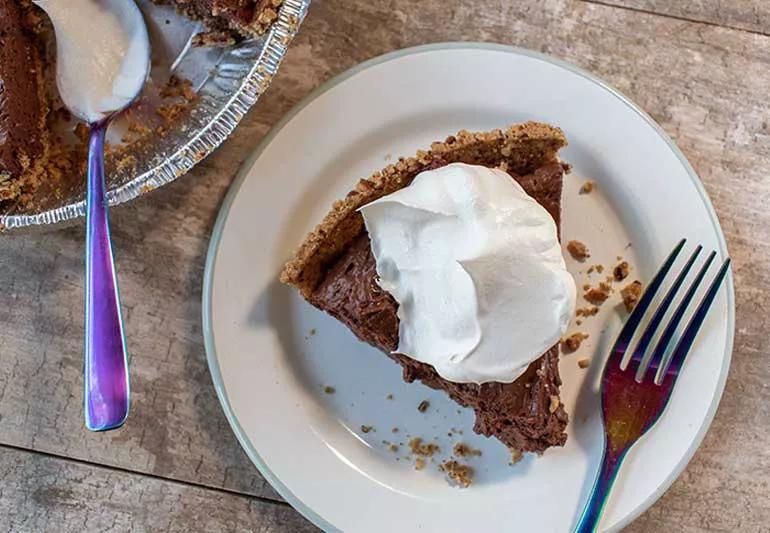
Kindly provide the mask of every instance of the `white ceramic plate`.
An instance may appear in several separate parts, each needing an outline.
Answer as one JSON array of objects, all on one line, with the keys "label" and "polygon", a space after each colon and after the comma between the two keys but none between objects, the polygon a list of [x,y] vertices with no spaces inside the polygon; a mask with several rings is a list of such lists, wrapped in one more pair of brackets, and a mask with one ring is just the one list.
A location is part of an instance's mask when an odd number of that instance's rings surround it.
[{"label": "white ceramic plate", "polygon": [[[703,186],[678,149],[651,119],[621,95],[586,72],[537,53],[494,45],[444,44],[406,50],[369,61],[335,79],[312,94],[273,130],[246,165],[227,196],[212,237],[204,285],[203,322],[209,365],[222,406],[240,442],[256,466],[284,498],[322,529],[350,531],[568,531],[574,524],[593,481],[602,448],[596,385],[602,360],[620,325],[617,294],[578,329],[591,334],[578,354],[562,357],[563,399],[570,416],[568,445],[509,467],[505,446],[472,433],[472,414],[420,384],[403,384],[399,367],[276,281],[283,262],[335,199],[342,197],[356,182],[400,155],[407,155],[461,129],[485,130],[531,119],[561,126],[571,143],[561,154],[574,168],[565,185],[563,234],[566,240],[576,238],[590,245],[592,262],[611,267],[620,254],[634,266],[633,277],[646,281],[680,237],[727,255],[724,238]],[[729,365],[734,327],[733,287],[729,279],[701,333],[667,410],[657,425],[630,453],[608,506],[603,529],[618,530],[652,504],[682,471],[708,429],[723,389]],[[475,485],[465,490],[449,486],[434,464],[415,472],[406,444],[415,435],[439,443],[444,458],[459,439],[484,452],[469,462],[477,471]],[[581,286],[588,267],[569,260],[568,265]],[[586,178],[596,180],[598,190],[588,195],[577,195]],[[578,358],[593,356],[589,370],[578,369]],[[420,414],[415,407],[427,398],[430,410]],[[325,385],[336,388],[335,394],[324,394]],[[400,446],[395,454],[383,440]],[[377,430],[363,433],[361,425],[373,426]]]}]

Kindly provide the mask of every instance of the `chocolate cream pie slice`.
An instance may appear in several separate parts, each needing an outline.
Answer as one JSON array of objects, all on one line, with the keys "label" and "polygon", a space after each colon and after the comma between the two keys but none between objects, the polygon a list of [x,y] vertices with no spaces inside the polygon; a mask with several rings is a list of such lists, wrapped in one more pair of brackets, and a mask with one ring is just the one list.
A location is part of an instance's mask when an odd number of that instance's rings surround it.
[{"label": "chocolate cream pie slice", "polygon": [[[310,233],[281,273],[281,281],[296,288],[309,303],[340,320],[359,338],[382,351],[403,367],[403,377],[408,383],[417,380],[434,389],[443,390],[460,405],[475,409],[475,432],[498,439],[516,453],[542,451],[565,443],[568,417],[559,399],[558,341],[574,309],[574,282],[566,271],[558,242],[563,174],[568,167],[559,161],[557,152],[567,144],[561,130],[542,123],[530,122],[484,133],[461,132],[362,180],[343,200],[337,201],[321,223]],[[476,253],[473,260],[430,261],[438,254],[457,254]],[[391,235],[409,236],[408,227],[416,231],[413,254]],[[489,212],[509,194],[513,203],[499,212]],[[535,329],[534,340],[514,336],[529,327]],[[507,304],[513,309],[532,308],[532,313],[501,313]],[[427,188],[442,181],[444,186],[432,196]],[[447,305],[432,303],[430,296],[450,301]],[[372,207],[387,209],[378,219]],[[441,286],[443,277],[460,282]],[[485,243],[485,251],[478,252],[477,240]],[[523,265],[521,277],[514,269],[514,265]],[[465,189],[474,198],[464,202]],[[438,251],[424,249],[438,242]],[[424,277],[410,277],[422,268]],[[530,302],[514,301],[520,294]],[[521,351],[537,349],[543,349],[531,354]],[[518,279],[506,287],[508,278]]]}]

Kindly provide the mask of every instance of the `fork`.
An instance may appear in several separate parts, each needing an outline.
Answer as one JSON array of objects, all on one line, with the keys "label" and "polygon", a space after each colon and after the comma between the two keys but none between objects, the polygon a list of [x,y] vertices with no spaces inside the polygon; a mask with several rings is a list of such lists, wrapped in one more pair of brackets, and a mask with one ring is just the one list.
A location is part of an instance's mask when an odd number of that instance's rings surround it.
[{"label": "fork", "polygon": [[664,356],[681,322],[715,258],[717,252],[711,252],[693,280],[670,318],[651,355],[646,355],[656,332],[702,250],[702,246],[697,246],[654,312],[643,332],[627,364],[623,367],[623,361],[633,338],[652,302],[685,244],[686,239],[682,239],[674,249],[657,272],[621,330],[606,362],[601,381],[601,399],[605,438],[601,467],[589,498],[576,528],[576,533],[596,532],[613,484],[628,451],[656,422],[666,407],[686,357],[729,269],[730,259],[726,259],[717,272],[678,340],[667,362]]}]

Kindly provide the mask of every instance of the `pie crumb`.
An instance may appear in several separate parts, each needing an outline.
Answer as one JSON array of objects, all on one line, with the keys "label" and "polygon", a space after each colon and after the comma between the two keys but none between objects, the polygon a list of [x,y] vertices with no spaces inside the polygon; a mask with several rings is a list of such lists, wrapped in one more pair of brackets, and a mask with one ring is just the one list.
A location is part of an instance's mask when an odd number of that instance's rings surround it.
[{"label": "pie crumb", "polygon": [[399,431],[400,430],[396,427],[393,427],[391,430],[392,433],[398,433]]},{"label": "pie crumb", "polygon": [[628,276],[630,269],[629,265],[627,261],[623,261],[614,267],[613,272],[613,276],[615,281],[623,281]]},{"label": "pie crumb", "polygon": [[482,455],[482,451],[475,449],[464,443],[459,442],[454,445],[453,450],[453,455],[460,457],[478,457]]},{"label": "pie crumb", "polygon": [[[592,307],[580,308],[576,309],[576,315],[579,316],[587,317],[596,315],[600,309],[596,306],[590,306]],[[584,286],[584,290],[588,290],[590,287],[589,285],[586,289]]]},{"label": "pie crumb", "polygon": [[594,267],[597,273],[601,274],[604,270],[604,266],[600,264],[595,264]]},{"label": "pie crumb", "polygon": [[439,469],[446,473],[451,482],[453,482],[463,488],[467,488],[472,484],[474,471],[470,466],[461,464],[454,460],[448,460],[440,465]]},{"label": "pie crumb", "polygon": [[389,444],[388,447],[389,451],[393,453],[396,453],[398,450],[398,445],[394,444]]},{"label": "pie crumb", "polygon": [[181,98],[189,102],[197,101],[198,96],[193,87],[191,80],[177,77],[179,76],[172,75],[164,87],[162,87],[159,94],[161,98],[165,99],[172,98]]},{"label": "pie crumb", "polygon": [[124,143],[132,143],[141,138],[151,133],[151,129],[145,125],[133,119],[129,119],[128,124],[127,133],[120,139]]},{"label": "pie crumb", "polygon": [[579,360],[578,359],[578,364],[579,368],[583,369],[588,368],[590,364],[590,360],[587,358],[583,358]]},{"label": "pie crumb", "polygon": [[417,408],[419,412],[424,413],[426,412],[430,405],[430,404],[427,400],[423,400],[418,406],[418,408]]},{"label": "pie crumb", "polygon": [[620,292],[627,312],[631,312],[637,304],[640,298],[642,290],[642,285],[640,281],[636,280],[625,286]]},{"label": "pie crumb", "polygon": [[117,171],[122,172],[126,171],[126,169],[131,169],[135,170],[137,165],[137,160],[135,156],[131,155],[127,155],[120,158],[117,162],[116,167]]},{"label": "pie crumb", "polygon": [[360,428],[363,433],[369,433],[374,430],[373,426],[363,425],[361,425],[361,428]]},{"label": "pie crumb", "polygon": [[553,413],[557,410],[560,405],[560,400],[558,396],[556,395],[551,395],[549,399],[550,400],[549,409],[549,413]]},{"label": "pie crumb", "polygon": [[415,465],[414,466],[415,470],[423,470],[426,465],[426,463],[424,459],[418,457],[415,461]]},{"label": "pie crumb", "polygon": [[595,186],[595,182],[593,180],[589,180],[585,182],[584,182],[581,187],[579,191],[579,194],[588,194],[592,192],[594,190]]},{"label": "pie crumb", "polygon": [[415,437],[408,442],[411,452],[416,455],[427,457],[431,457],[436,453],[440,451],[440,449],[437,444],[431,443],[423,443],[423,439],[419,437]]},{"label": "pie crumb", "polygon": [[335,387],[329,386],[328,385],[323,387],[323,392],[330,395],[335,393],[336,391]]},{"label": "pie crumb", "polygon": [[160,118],[162,123],[155,129],[155,133],[161,137],[165,137],[179,117],[188,111],[191,107],[192,102],[187,101],[164,105],[161,105],[156,108],[155,113]]},{"label": "pie crumb", "polygon": [[393,394],[389,394],[384,397],[388,400],[393,400],[394,397]]},{"label": "pie crumb", "polygon": [[570,240],[567,245],[567,249],[574,259],[579,261],[583,261],[590,256],[589,250],[585,244],[580,241],[574,240]]},{"label": "pie crumb", "polygon": [[597,287],[589,288],[584,294],[584,298],[591,303],[595,305],[599,305],[606,301],[612,291],[611,286],[606,282],[600,282]]},{"label": "pie crumb", "polygon": [[509,450],[511,454],[511,459],[509,463],[510,466],[514,465],[520,461],[523,457],[523,453],[519,450],[511,448],[509,448]]},{"label": "pie crumb", "polygon": [[590,335],[577,332],[562,340],[561,344],[562,352],[565,353],[570,353],[574,352],[578,350],[583,340],[589,337]]},{"label": "pie crumb", "polygon": [[235,38],[227,32],[207,31],[208,32],[199,33],[193,36],[190,44],[194,47],[223,47],[235,44]]}]

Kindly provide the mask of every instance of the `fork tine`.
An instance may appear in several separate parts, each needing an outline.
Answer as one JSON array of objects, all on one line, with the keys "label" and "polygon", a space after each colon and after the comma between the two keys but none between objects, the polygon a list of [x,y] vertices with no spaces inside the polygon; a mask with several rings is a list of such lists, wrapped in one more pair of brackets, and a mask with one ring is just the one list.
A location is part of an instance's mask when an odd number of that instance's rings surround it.
[{"label": "fork tine", "polygon": [[659,339],[652,356],[653,359],[662,361],[668,346],[673,338],[676,331],[695,294],[700,286],[717,253],[712,251],[709,255],[685,294],[669,321],[663,333]]},{"label": "fork tine", "polygon": [[660,359],[656,356],[658,352],[654,352],[654,356],[649,361],[648,366],[642,366],[645,354],[660,324],[698,256],[702,250],[702,246],[698,245],[679,274],[654,313],[650,321],[644,330],[634,350],[634,352],[627,368],[634,369],[633,366],[641,370],[637,381],[643,381],[645,375],[650,368],[656,371],[660,364]]},{"label": "fork tine", "polygon": [[671,373],[674,377],[678,376],[680,370],[699,330],[711,306],[716,298],[720,287],[728,272],[731,261],[729,256],[723,263],[710,285],[707,291],[690,320],[686,328],[677,344],[665,373],[667,374]]},{"label": "fork tine", "polygon": [[620,365],[632,338],[646,311],[662,283],[685,243],[687,239],[682,239],[669,255],[647,287],[636,306],[621,330],[613,346],[606,364],[606,369],[612,364]]}]

